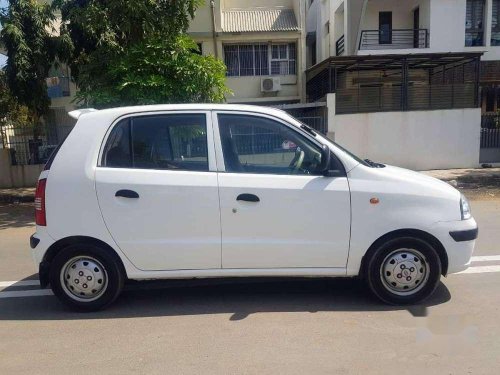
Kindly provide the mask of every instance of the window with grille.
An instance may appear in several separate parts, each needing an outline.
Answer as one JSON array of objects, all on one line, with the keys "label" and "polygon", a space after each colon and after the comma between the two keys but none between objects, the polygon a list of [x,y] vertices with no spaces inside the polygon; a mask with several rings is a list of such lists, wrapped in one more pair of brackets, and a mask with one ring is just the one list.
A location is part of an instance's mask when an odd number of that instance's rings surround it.
[{"label": "window with grille", "polygon": [[500,46],[500,0],[493,0],[492,7],[492,19],[491,46]]},{"label": "window with grille", "polygon": [[227,76],[250,76],[281,75],[296,74],[296,47],[294,43],[272,44],[258,43],[252,44],[228,44],[224,45],[224,61],[227,67]]},{"label": "window with grille", "polygon": [[465,40],[465,46],[484,46],[484,16],[485,0],[467,0],[466,5]]},{"label": "window with grille", "polygon": [[268,44],[234,44],[232,45],[224,45],[224,60],[227,67],[227,76],[254,76],[269,75],[268,57]]},{"label": "window with grille", "polygon": [[294,42],[289,44],[271,44],[271,75],[283,75],[296,74],[296,48]]}]

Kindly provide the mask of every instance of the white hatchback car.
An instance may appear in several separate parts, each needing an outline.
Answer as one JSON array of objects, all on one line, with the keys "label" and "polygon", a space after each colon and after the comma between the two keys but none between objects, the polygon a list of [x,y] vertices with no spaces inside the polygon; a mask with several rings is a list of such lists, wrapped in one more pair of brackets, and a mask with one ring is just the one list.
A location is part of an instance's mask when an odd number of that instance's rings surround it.
[{"label": "white hatchback car", "polygon": [[276,109],[239,105],[159,105],[110,109],[99,111],[81,110],[71,114],[79,119],[74,129],[48,162],[38,181],[35,203],[37,228],[30,242],[42,287],[49,285],[62,301],[74,308],[89,311],[107,306],[118,296],[126,280],[226,277],[275,276],[362,277],[375,296],[390,304],[409,304],[418,302],[432,294],[442,276],[466,269],[470,261],[478,231],[466,199],[448,184],[416,172],[362,160],[284,112]]}]

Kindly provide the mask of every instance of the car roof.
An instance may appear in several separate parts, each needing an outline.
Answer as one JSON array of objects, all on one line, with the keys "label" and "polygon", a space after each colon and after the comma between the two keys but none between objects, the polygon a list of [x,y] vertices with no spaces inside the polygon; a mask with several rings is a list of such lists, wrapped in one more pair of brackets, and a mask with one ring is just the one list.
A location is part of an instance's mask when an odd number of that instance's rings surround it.
[{"label": "car roof", "polygon": [[100,110],[97,111],[92,109],[81,109],[78,118],[90,116],[105,117],[119,117],[125,115],[144,112],[169,111],[174,110],[215,110],[222,111],[226,110],[231,111],[242,111],[273,115],[281,117],[287,113],[276,108],[252,105],[236,104],[158,104],[156,105],[144,105],[136,106],[118,107]]}]

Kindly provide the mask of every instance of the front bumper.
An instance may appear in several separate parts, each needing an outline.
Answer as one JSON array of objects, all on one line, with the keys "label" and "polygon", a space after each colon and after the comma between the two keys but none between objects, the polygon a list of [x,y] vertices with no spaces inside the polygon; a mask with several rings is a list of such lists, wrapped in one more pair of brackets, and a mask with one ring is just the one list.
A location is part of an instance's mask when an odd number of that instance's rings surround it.
[{"label": "front bumper", "polygon": [[470,264],[475,245],[475,241],[478,234],[478,226],[473,217],[472,219],[458,221],[444,222],[440,222],[435,224],[432,231],[441,242],[446,251],[448,259],[448,265],[447,274],[457,273],[468,268]]},{"label": "front bumper", "polygon": [[450,236],[457,242],[471,241],[477,239],[478,235],[478,229],[477,227],[473,229],[454,231],[450,231]]}]

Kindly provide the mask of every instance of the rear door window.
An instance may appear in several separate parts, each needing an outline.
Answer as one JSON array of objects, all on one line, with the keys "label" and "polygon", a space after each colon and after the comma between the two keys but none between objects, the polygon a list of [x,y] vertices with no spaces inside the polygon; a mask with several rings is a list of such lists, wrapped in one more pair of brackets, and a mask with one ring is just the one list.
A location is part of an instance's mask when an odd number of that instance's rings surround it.
[{"label": "rear door window", "polygon": [[206,114],[169,114],[167,115],[143,116],[124,119],[116,125],[110,134],[103,155],[103,166],[119,168],[157,169],[203,171],[209,171],[208,158]]}]

